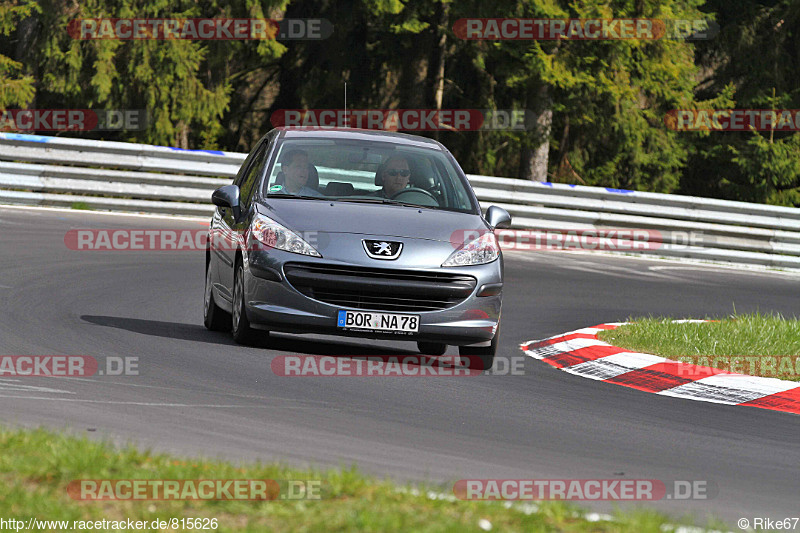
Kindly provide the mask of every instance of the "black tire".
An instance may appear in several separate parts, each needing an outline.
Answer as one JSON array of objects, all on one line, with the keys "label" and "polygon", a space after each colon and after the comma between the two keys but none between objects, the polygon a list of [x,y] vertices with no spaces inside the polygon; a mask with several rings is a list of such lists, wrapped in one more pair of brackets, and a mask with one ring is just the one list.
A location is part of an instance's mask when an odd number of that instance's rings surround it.
[{"label": "black tire", "polygon": [[244,275],[242,263],[237,261],[234,280],[234,287],[233,294],[231,330],[234,340],[240,344],[249,345],[253,343],[256,337],[256,332],[251,326],[246,312],[243,277]]},{"label": "black tire", "polygon": [[219,307],[216,303],[214,299],[212,288],[210,281],[210,265],[206,269],[206,277],[204,293],[204,324],[207,329],[213,331],[229,331],[231,328],[231,315]]},{"label": "black tire", "polygon": [[498,326],[490,346],[477,347],[473,346],[459,346],[459,354],[463,364],[468,366],[469,368],[478,369],[478,361],[480,361],[480,369],[485,371],[490,370],[493,366],[499,340],[500,328],[498,323]]},{"label": "black tire", "polygon": [[439,356],[444,355],[447,349],[448,345],[443,343],[427,342],[417,342],[418,349],[420,353],[427,355],[434,356]]}]

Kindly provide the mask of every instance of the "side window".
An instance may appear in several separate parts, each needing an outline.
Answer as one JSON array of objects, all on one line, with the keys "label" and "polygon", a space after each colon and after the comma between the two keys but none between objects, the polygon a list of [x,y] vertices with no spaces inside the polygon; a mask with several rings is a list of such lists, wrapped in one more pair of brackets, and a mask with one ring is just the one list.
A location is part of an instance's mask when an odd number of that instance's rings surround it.
[{"label": "side window", "polygon": [[239,170],[233,181],[233,184],[240,186],[247,172],[246,172],[250,167],[250,162],[255,158],[256,154],[260,149],[259,146],[259,150],[253,149],[248,155]]},{"label": "side window", "polygon": [[240,204],[243,209],[248,209],[255,190],[255,186],[263,170],[267,152],[268,143],[264,142],[259,148],[240,185]]}]

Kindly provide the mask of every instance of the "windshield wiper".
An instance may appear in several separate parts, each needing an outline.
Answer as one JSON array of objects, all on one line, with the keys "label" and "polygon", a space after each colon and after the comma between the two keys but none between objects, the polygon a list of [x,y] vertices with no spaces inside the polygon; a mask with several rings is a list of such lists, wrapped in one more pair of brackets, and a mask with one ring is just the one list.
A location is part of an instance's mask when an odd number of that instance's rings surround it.
[{"label": "windshield wiper", "polygon": [[396,201],[397,200],[384,199],[384,203],[395,205],[399,205],[408,207],[419,208],[435,209],[439,209],[439,207],[435,206],[422,205]]},{"label": "windshield wiper", "polygon": [[388,199],[380,198],[361,198],[357,197],[337,196],[329,197],[329,199],[337,201],[343,201],[357,203],[386,203],[390,201]]},{"label": "windshield wiper", "polygon": [[408,207],[414,207],[434,209],[438,209],[436,206],[429,206],[407,203],[389,199],[387,198],[362,198],[340,197],[333,197],[332,200],[356,203],[379,203],[393,205],[398,205]]},{"label": "windshield wiper", "polygon": [[316,200],[320,200],[327,201],[331,198],[313,196],[307,195],[299,195],[284,193],[268,193],[266,198],[295,198]]}]

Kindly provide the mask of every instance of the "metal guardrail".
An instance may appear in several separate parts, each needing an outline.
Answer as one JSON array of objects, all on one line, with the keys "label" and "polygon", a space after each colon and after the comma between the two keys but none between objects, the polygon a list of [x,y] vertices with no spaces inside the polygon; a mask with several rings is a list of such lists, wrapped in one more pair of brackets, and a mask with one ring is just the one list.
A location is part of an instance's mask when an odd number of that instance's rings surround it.
[{"label": "metal guardrail", "polygon": [[[517,179],[469,175],[470,182],[483,206],[498,205],[510,211],[516,229],[537,228],[543,230],[595,230],[621,228],[649,230],[659,246],[629,251],[633,253],[756,264],[785,268],[800,268],[800,209],[712,199],[605,188],[531,182]],[[243,153],[206,150],[188,150],[140,144],[18,134],[0,133],[0,203],[43,205],[124,211],[207,216],[214,210],[209,201],[211,191],[231,180],[246,157]]]}]

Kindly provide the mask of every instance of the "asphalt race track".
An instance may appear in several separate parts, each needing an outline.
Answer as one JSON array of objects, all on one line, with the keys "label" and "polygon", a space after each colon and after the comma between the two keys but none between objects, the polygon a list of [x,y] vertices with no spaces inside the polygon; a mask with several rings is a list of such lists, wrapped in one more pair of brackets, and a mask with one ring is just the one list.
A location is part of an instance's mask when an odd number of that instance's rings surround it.
[{"label": "asphalt race track", "polygon": [[[0,355],[75,355],[139,357],[139,376],[68,378],[0,377],[1,422],[21,426],[45,425],[121,442],[133,441],[158,450],[239,459],[281,460],[295,465],[348,466],[355,462],[364,471],[401,480],[443,483],[444,491],[460,478],[509,478],[705,480],[718,489],[710,500],[664,501],[649,504],[673,515],[717,515],[733,526],[738,517],[797,517],[800,488],[800,417],[779,412],[669,398],[573,376],[528,358],[523,361],[524,374],[452,378],[369,377],[295,378],[274,376],[269,363],[276,356],[290,354],[365,355],[413,352],[414,344],[349,340],[330,337],[275,335],[258,347],[237,346],[228,335],[209,332],[202,327],[203,252],[96,252],[67,250],[63,235],[71,228],[202,228],[199,222],[90,213],[0,208]],[[732,312],[773,311],[800,317],[800,277],[661,261],[560,252],[517,252],[506,254],[506,279],[500,359],[522,356],[518,344],[583,327],[647,314],[681,317],[726,316]],[[599,503],[589,507],[610,510],[611,505]]]}]

